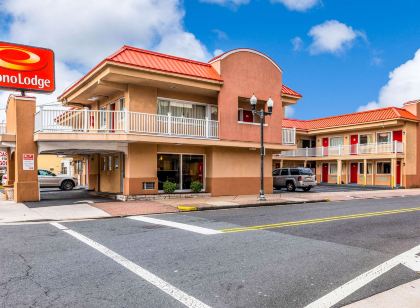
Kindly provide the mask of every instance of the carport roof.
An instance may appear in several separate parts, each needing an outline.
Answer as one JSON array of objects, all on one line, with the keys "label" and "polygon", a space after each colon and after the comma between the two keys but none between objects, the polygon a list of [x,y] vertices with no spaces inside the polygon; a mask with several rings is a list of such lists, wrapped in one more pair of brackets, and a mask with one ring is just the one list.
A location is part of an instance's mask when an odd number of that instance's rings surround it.
[{"label": "carport roof", "polygon": [[400,119],[414,121],[418,121],[416,116],[403,108],[393,107],[386,107],[388,108],[383,108],[353,113],[310,120],[301,120],[284,118],[282,123],[283,127],[295,128],[299,130],[307,131],[312,130],[328,128],[360,124],[378,122],[388,120]]}]

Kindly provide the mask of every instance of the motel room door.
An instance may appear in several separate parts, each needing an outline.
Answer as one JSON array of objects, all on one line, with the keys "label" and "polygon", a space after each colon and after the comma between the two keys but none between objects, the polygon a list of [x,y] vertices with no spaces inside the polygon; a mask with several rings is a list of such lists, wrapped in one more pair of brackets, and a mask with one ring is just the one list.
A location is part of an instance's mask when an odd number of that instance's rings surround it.
[{"label": "motel room door", "polygon": [[327,163],[323,163],[322,168],[322,176],[321,181],[327,183],[328,181],[329,168],[329,164]]},{"label": "motel room door", "polygon": [[350,168],[350,183],[355,184],[357,184],[358,176],[358,163],[351,163]]},{"label": "motel room door", "polygon": [[323,138],[322,141],[323,152],[324,156],[328,156],[328,150],[329,142],[329,138]]},{"label": "motel room door", "polygon": [[397,161],[396,166],[396,184],[397,186],[401,185],[401,161]]},{"label": "motel room door", "polygon": [[358,135],[351,135],[350,139],[351,145],[351,155],[359,154],[357,152],[357,145],[359,140],[358,139]]}]

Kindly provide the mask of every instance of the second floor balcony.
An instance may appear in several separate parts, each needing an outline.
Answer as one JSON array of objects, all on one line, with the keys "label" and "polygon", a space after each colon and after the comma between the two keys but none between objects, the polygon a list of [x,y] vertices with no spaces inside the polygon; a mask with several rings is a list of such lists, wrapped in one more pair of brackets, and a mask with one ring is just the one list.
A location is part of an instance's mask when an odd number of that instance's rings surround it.
[{"label": "second floor balcony", "polygon": [[404,145],[402,142],[394,141],[393,142],[383,143],[375,143],[361,144],[345,145],[324,147],[306,148],[299,148],[296,150],[289,151],[285,151],[280,154],[276,155],[277,158],[281,158],[300,157],[304,158],[329,157],[337,157],[357,155],[364,155],[387,154],[402,154],[404,151]]},{"label": "second floor balcony", "polygon": [[163,115],[124,111],[93,110],[83,109],[74,110],[52,109],[41,109],[35,115],[35,132],[52,133],[104,133],[137,134],[203,139],[219,139],[219,122],[214,120],[179,117],[175,117],[170,115]]}]

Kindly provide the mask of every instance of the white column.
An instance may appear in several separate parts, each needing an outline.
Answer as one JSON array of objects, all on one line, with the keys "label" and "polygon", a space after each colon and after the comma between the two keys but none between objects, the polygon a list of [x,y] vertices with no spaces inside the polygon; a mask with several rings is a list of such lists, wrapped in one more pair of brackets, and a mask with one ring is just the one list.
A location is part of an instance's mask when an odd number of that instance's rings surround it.
[{"label": "white column", "polygon": [[88,114],[89,109],[88,107],[84,107],[83,110],[83,128],[84,132],[87,132],[88,131],[89,117],[89,112]]}]

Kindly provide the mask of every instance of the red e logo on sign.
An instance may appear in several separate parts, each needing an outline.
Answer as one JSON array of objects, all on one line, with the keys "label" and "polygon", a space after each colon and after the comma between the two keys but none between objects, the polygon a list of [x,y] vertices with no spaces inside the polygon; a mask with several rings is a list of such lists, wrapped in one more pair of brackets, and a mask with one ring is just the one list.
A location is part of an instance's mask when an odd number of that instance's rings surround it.
[{"label": "red e logo on sign", "polygon": [[41,48],[22,45],[18,45],[5,42],[0,42],[0,87],[3,88],[21,90],[47,92],[53,92],[55,89],[54,62],[54,55],[53,50]]}]

